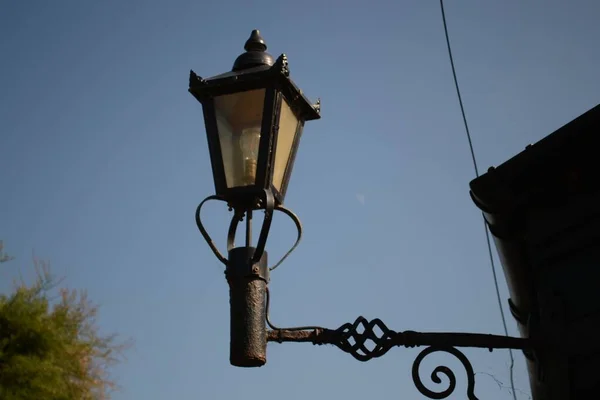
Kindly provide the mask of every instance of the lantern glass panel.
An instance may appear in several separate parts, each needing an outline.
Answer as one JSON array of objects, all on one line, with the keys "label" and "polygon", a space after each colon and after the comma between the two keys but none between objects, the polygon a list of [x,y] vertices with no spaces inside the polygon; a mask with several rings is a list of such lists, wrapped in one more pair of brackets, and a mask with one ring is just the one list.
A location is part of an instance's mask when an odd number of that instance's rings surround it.
[{"label": "lantern glass panel", "polygon": [[292,151],[292,149],[297,131],[299,121],[293,112],[285,98],[283,98],[280,111],[279,126],[275,156],[275,160],[273,174],[273,184],[276,190],[280,191]]},{"label": "lantern glass panel", "polygon": [[214,97],[215,112],[226,182],[228,188],[247,186],[255,184],[265,95],[265,88]]}]

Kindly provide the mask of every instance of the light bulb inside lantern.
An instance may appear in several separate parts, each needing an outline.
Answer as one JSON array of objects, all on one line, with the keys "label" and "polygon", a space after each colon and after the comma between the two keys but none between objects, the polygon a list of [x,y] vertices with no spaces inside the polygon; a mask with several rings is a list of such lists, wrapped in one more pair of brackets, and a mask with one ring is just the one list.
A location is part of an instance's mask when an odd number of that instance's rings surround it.
[{"label": "light bulb inside lantern", "polygon": [[247,185],[251,185],[255,183],[257,164],[258,155],[261,132],[260,126],[256,127],[252,127],[243,129],[240,138],[240,146],[243,160],[244,176],[244,183]]}]

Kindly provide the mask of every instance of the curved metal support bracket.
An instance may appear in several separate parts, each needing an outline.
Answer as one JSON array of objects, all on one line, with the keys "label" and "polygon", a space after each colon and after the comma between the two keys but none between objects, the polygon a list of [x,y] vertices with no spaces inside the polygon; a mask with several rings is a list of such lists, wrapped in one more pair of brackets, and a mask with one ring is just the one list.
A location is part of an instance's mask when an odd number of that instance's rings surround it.
[{"label": "curved metal support bracket", "polygon": [[195,220],[198,228],[203,237],[217,258],[221,262],[225,265],[227,265],[227,259],[221,254],[208,233],[204,227],[201,221],[201,210],[204,204],[208,201],[212,200],[225,201],[221,196],[216,195],[212,195],[204,199],[198,206],[195,213]]},{"label": "curved metal support bracket", "polygon": [[294,223],[297,229],[297,238],[294,244],[285,254],[278,262],[268,269],[271,271],[275,269],[296,249],[300,242],[302,238],[302,231],[303,233],[302,225],[297,215],[290,210],[282,206],[278,206],[274,209],[283,213],[290,217]]},{"label": "curved metal support bracket", "polygon": [[[252,263],[257,263],[261,258],[264,252],[272,221],[274,211],[279,211],[287,215],[294,223],[297,229],[297,237],[293,246],[283,256],[279,261],[269,268],[271,271],[278,267],[298,246],[302,237],[302,225],[298,217],[290,210],[280,205],[276,206],[274,196],[270,190],[264,190],[263,195],[259,202],[260,208],[265,210],[265,215],[252,261]],[[201,210],[203,206],[207,201],[212,200],[227,201],[219,195],[212,195],[203,200],[196,209],[195,218],[197,226],[205,240],[215,255],[223,264],[227,265],[227,258],[221,254],[203,225],[201,219]],[[228,253],[235,248],[235,237],[239,223],[244,218],[244,214],[248,215],[249,211],[241,208],[236,208],[228,229],[227,242],[227,251]]]},{"label": "curved metal support bracket", "polygon": [[540,345],[529,338],[520,338],[486,334],[441,332],[435,333],[408,331],[398,332],[390,329],[379,319],[368,320],[361,316],[352,323],[347,323],[334,330],[318,327],[275,329],[267,332],[267,340],[275,342],[310,342],[317,345],[330,344],[353,356],[357,360],[365,362],[384,355],[393,347],[400,346],[408,347],[427,346],[414,361],[412,372],[415,385],[422,394],[432,399],[444,399],[452,394],[456,386],[456,376],[447,366],[437,366],[431,374],[432,381],[437,384],[441,384],[440,375],[445,375],[449,381],[449,385],[445,390],[438,392],[433,391],[425,387],[419,375],[419,370],[422,360],[428,355],[435,352],[444,352],[454,355],[462,364],[467,374],[467,395],[470,400],[477,400],[474,391],[475,380],[473,368],[466,357],[457,347],[467,347],[484,348],[489,350],[498,349],[517,349],[533,351]]},{"label": "curved metal support bracket", "polygon": [[[258,262],[261,258],[264,252],[270,228],[272,222],[273,212],[275,208],[275,200],[271,190],[264,190],[263,193],[264,197],[260,201],[260,209],[265,209],[265,215],[259,237],[253,257],[252,262],[253,264]],[[235,237],[239,223],[244,218],[244,214],[246,214],[246,219],[251,211],[241,208],[235,208],[233,216],[228,230],[227,243],[227,251],[229,252],[235,248]]]},{"label": "curved metal support bracket", "polygon": [[275,206],[275,200],[273,195],[270,190],[265,189],[263,192],[264,197],[261,199],[262,203],[262,207],[260,207],[265,209],[265,214],[262,227],[260,232],[252,262],[254,263],[258,262],[261,258],[263,254],[266,244],[270,228],[272,221],[273,213]]},{"label": "curved metal support bracket", "polygon": [[240,210],[235,210],[229,227],[227,239],[227,248],[228,254],[235,246],[235,236],[239,222],[242,220],[244,213]]}]

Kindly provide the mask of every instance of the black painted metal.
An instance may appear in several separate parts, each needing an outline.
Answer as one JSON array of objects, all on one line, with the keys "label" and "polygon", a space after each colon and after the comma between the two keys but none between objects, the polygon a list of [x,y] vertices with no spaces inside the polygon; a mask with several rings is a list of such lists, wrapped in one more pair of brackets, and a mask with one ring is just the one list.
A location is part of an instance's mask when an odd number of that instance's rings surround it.
[{"label": "black painted metal", "polygon": [[229,253],[226,275],[230,290],[230,365],[241,367],[258,367],[266,364],[266,348],[267,344],[266,321],[266,289],[269,278],[269,270],[267,264],[267,253],[263,252],[260,260],[256,263],[252,261],[255,253],[255,247],[240,247],[232,249]]},{"label": "black painted metal", "polygon": [[215,108],[213,99],[208,99],[203,105],[203,114],[206,132],[214,132],[214,134],[207,135],[207,140],[215,187],[215,191],[218,195],[227,191],[227,184],[220,141],[218,135],[218,129]]},{"label": "black painted metal", "polygon": [[271,191],[265,188],[264,192],[264,196],[262,200],[262,204],[264,208],[265,212],[263,223],[256,246],[256,250],[253,256],[253,261],[258,262],[261,258],[265,248],[272,220],[275,204],[275,200]]},{"label": "black painted metal", "polygon": [[279,118],[279,113],[276,104],[276,99],[277,95],[274,88],[270,87],[266,89],[265,96],[261,129],[261,135],[259,145],[256,178],[256,186],[262,188],[270,188],[270,183],[272,179],[273,151],[272,152],[274,136],[278,134],[278,127],[276,124]]},{"label": "black painted metal", "polygon": [[[291,108],[300,122],[301,127],[305,121],[320,119],[320,101],[313,105],[291,79],[287,58],[284,53],[275,60],[266,52],[266,44],[258,32],[254,31],[244,47],[248,50],[237,59],[233,71],[205,79],[190,70],[189,92],[202,104],[213,173],[216,194],[225,199],[232,208],[245,210],[260,208],[255,201],[255,197],[263,197],[263,190],[270,190],[276,205],[283,204],[300,138],[300,131],[296,136],[280,190],[275,190],[272,180],[279,122],[279,113],[282,97],[286,98]],[[265,100],[263,110],[260,141],[255,184],[251,186],[228,188],[226,183],[215,113],[214,98],[221,95],[237,93],[257,89],[265,89]]]},{"label": "black painted metal", "polygon": [[232,217],[228,231],[227,240],[227,252],[230,252],[235,246],[235,237],[237,230],[238,224],[242,221],[243,217],[243,210],[237,209]]},{"label": "black painted metal", "polygon": [[398,346],[410,347],[427,346],[418,356],[413,363],[412,374],[415,385],[422,394],[432,399],[445,399],[454,392],[456,385],[456,377],[453,371],[445,366],[439,366],[434,369],[431,375],[431,380],[438,385],[442,383],[440,376],[444,375],[448,380],[448,386],[443,390],[437,392],[427,388],[423,383],[419,375],[419,371],[421,363],[425,357],[434,352],[445,352],[453,355],[463,364],[467,377],[467,397],[471,400],[477,400],[474,391],[475,382],[473,369],[466,356],[456,348],[465,347],[485,348],[490,350],[511,348],[533,351],[540,348],[532,340],[528,339],[484,334],[441,332],[431,333],[410,331],[398,332],[390,329],[379,319],[368,320],[361,316],[356,319],[354,323],[347,323],[334,330],[315,326],[281,329],[274,326],[269,319],[269,309],[270,297],[267,289],[267,323],[273,330],[267,331],[267,340],[275,342],[310,342],[317,345],[331,344],[348,353],[358,360],[364,362],[383,356],[393,347]]},{"label": "black painted metal", "polygon": [[[270,122],[270,128],[271,132],[268,145],[270,150],[268,163],[271,167],[275,165],[275,159],[279,134],[279,129],[281,113],[281,108],[282,94],[276,91],[273,91],[273,101],[272,105],[273,109],[273,117]],[[274,168],[272,167],[268,169],[266,177],[269,188],[273,194],[277,202],[280,203],[279,199],[283,199],[282,193],[275,189],[273,184]],[[263,125],[265,122],[263,119]]]},{"label": "black painted metal", "polygon": [[[297,238],[294,244],[284,255],[279,261],[269,268],[269,270],[274,270],[296,249],[302,238],[302,225],[297,215],[290,210],[280,205],[275,207],[273,197],[266,190],[264,200],[260,200],[260,204],[265,210],[265,216],[256,248],[255,257],[257,258],[264,251],[274,211],[279,211],[288,216],[295,224],[297,231]],[[212,195],[203,200],[196,209],[195,218],[197,226],[203,237],[215,255],[223,264],[227,265],[227,259],[221,254],[203,225],[201,218],[201,211],[204,204],[211,200],[217,200],[225,202],[225,200],[217,195]],[[247,218],[252,211],[235,210],[229,226],[227,240],[227,251],[229,252],[235,248],[235,237],[239,223],[243,220],[245,213]],[[249,237],[251,225],[247,220],[246,229],[246,245],[250,247]]]},{"label": "black painted metal", "polygon": [[203,237],[219,261],[226,265],[227,265],[227,259],[221,254],[203,225],[201,219],[201,212],[203,205],[207,202],[211,200],[226,201],[220,196],[216,195],[212,195],[204,199],[198,206],[195,213],[195,220],[198,228]]},{"label": "black painted metal", "polygon": [[266,43],[260,34],[259,30],[253,30],[250,37],[246,42],[244,48],[246,52],[242,54],[235,60],[232,71],[238,71],[263,65],[272,66],[274,62],[273,56],[266,52],[267,48]]},{"label": "black painted metal", "polygon": [[268,269],[271,271],[275,269],[282,264],[285,259],[294,251],[299,244],[302,238],[303,233],[303,229],[300,220],[297,215],[290,210],[282,206],[276,206],[274,210],[279,211],[287,215],[294,223],[296,227],[297,231],[297,236],[296,240],[294,244],[284,255],[280,260]]},{"label": "black painted metal", "polygon": [[474,347],[491,349],[506,348],[525,349],[531,347],[531,342],[527,339],[485,334],[442,332],[433,333],[409,331],[398,332],[390,329],[379,319],[368,320],[360,315],[353,323],[347,323],[332,332],[330,339],[334,345],[351,355],[359,361],[367,361],[382,356],[395,346],[413,347],[418,346],[465,347]]},{"label": "black painted metal", "polygon": [[[197,225],[202,235],[217,258],[226,265],[226,276],[230,290],[230,363],[235,366],[244,367],[255,367],[264,365],[266,361],[266,350],[267,336],[266,323],[268,319],[267,312],[267,287],[270,277],[270,270],[276,268],[295,249],[302,237],[302,228],[298,217],[291,211],[281,206],[275,207],[273,197],[269,191],[265,190],[264,198],[260,202],[265,208],[265,217],[256,248],[251,246],[251,210],[242,211],[235,210],[230,224],[227,241],[228,258],[223,257],[213,242],[201,221],[201,208],[209,200],[225,200],[217,195],[210,196],[201,202],[196,211],[195,217]],[[269,268],[267,262],[267,252],[264,250],[273,212],[276,209],[291,217],[298,230],[298,236],[294,246],[273,267]],[[246,218],[246,242],[244,247],[235,247],[235,236],[239,222],[243,220],[244,214]]]},{"label": "black painted metal", "polygon": [[448,380],[448,386],[445,390],[439,391],[434,391],[427,388],[423,383],[419,373],[421,363],[425,357],[434,352],[445,352],[454,355],[462,364],[465,369],[467,377],[467,398],[470,400],[478,400],[474,392],[475,384],[474,371],[469,361],[465,355],[457,349],[453,347],[445,347],[431,346],[420,352],[413,364],[412,371],[412,376],[414,384],[421,394],[431,399],[444,399],[450,396],[454,391],[456,387],[456,377],[453,371],[445,365],[437,366],[432,372],[430,377],[433,382],[437,384],[442,384],[440,374],[445,376]]}]

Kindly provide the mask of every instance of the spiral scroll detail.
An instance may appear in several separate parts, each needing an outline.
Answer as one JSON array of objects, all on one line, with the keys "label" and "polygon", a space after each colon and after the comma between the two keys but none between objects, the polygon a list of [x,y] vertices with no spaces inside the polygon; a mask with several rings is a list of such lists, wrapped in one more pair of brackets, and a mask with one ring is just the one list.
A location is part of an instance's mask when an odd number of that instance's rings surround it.
[{"label": "spiral scroll detail", "polygon": [[427,388],[423,383],[419,374],[420,365],[424,358],[430,354],[436,352],[445,352],[453,355],[460,361],[465,369],[467,376],[467,398],[470,400],[478,400],[474,392],[475,381],[473,368],[465,355],[457,349],[453,347],[445,347],[431,346],[422,351],[417,357],[413,363],[412,374],[413,380],[415,385],[421,394],[431,399],[446,399],[453,393],[456,387],[456,377],[453,371],[449,368],[445,366],[439,366],[434,369],[431,375],[431,380],[438,385],[442,383],[441,375],[445,376],[449,381],[448,387],[444,390],[440,391],[434,391]]}]

